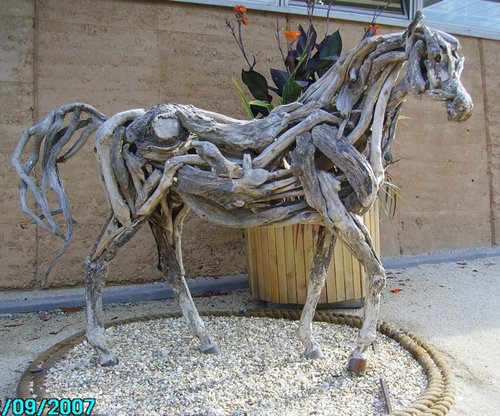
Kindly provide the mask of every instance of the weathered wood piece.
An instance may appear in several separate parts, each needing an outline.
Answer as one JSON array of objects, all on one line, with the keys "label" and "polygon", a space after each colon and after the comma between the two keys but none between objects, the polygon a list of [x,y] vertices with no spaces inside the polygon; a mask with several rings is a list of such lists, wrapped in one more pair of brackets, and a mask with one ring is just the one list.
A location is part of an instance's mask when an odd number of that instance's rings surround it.
[{"label": "weathered wood piece", "polygon": [[123,226],[131,226],[132,222],[130,208],[125,201],[125,198],[120,191],[117,179],[118,173],[113,169],[112,158],[112,138],[118,136],[114,136],[114,131],[127,122],[133,120],[139,116],[143,115],[145,111],[141,109],[137,110],[131,110],[116,114],[105,122],[96,132],[95,145],[98,161],[101,167],[101,171],[108,200],[117,219]]},{"label": "weathered wood piece", "polygon": [[386,410],[388,414],[391,414],[393,410],[392,409],[392,403],[391,403],[389,390],[385,377],[381,377],[380,379],[380,383],[381,385],[385,403],[386,405]]},{"label": "weathered wood piece", "polygon": [[[291,168],[294,174],[299,180],[302,186],[305,198],[309,206],[313,208],[322,215],[331,229],[334,225],[327,213],[326,201],[321,192],[321,191],[315,164],[315,155],[316,149],[312,142],[310,133],[305,133],[298,137],[295,149],[291,153]],[[340,183],[339,188],[340,191]]]},{"label": "weathered wood piece", "polygon": [[[472,100],[460,82],[464,59],[459,56],[459,43],[453,36],[427,28],[421,21],[420,13],[404,33],[367,37],[338,61],[294,103],[277,107],[265,118],[243,121],[188,105],[166,104],[147,110],[130,110],[107,117],[88,105],[77,103],[61,107],[24,132],[11,160],[20,178],[21,207],[38,225],[65,239],[56,261],[72,240],[73,220],[58,166],[73,157],[95,132],[95,146],[103,184],[110,206],[110,215],[92,252],[86,262],[87,314],[87,338],[98,354],[102,365],[114,365],[118,361],[107,344],[103,325],[102,292],[107,266],[117,252],[147,221],[157,244],[160,269],[174,289],[186,323],[199,340],[202,352],[218,353],[217,345],[206,329],[195,307],[184,278],[181,242],[183,225],[189,211],[217,224],[230,227],[282,226],[303,223],[318,224],[320,228],[307,296],[298,331],[308,358],[321,357],[320,347],[313,337],[311,323],[336,238],[341,238],[366,269],[367,287],[363,326],[348,364],[350,370],[361,375],[367,369],[367,353],[375,338],[381,291],[385,284],[385,272],[376,254],[368,231],[359,216],[373,204],[384,179],[383,157],[394,139],[401,106],[409,94],[424,95],[445,103],[449,120],[464,121],[472,114]],[[34,179],[34,169],[40,163],[41,181]],[[49,192],[56,193],[56,207],[50,204]],[[28,191],[34,197],[36,209],[28,203]],[[55,213],[63,213],[64,221],[57,221]]]},{"label": "weathered wood piece", "polygon": [[373,173],[373,169],[368,160],[353,147],[345,137],[337,138],[337,128],[325,125],[316,126],[312,131],[313,143],[322,153],[330,159],[341,172],[345,175],[350,186],[352,186],[354,193],[349,194],[345,202],[353,212],[358,212],[372,205],[376,197],[379,186]]}]

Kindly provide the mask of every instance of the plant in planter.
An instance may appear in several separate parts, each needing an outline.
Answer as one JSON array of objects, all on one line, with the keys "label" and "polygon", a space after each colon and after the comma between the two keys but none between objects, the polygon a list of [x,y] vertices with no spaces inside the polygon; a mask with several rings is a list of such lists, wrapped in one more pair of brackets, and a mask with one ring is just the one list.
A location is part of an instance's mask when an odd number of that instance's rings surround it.
[{"label": "plant in planter", "polygon": [[[226,19],[226,24],[243,56],[249,69],[242,69],[241,79],[254,99],[248,99],[238,82],[233,77],[233,82],[239,94],[248,117],[266,117],[274,107],[273,100],[285,105],[295,101],[337,62],[342,52],[342,39],[339,29],[329,34],[329,18],[327,18],[326,30],[322,40],[313,24],[314,1],[306,1],[308,22],[305,28],[300,24],[296,30],[288,29],[281,31],[277,20],[275,36],[284,69],[270,68],[270,77],[274,85],[269,85],[267,78],[254,69],[257,63],[254,55],[250,58],[243,41],[242,29],[250,23],[245,6],[237,5],[234,9],[236,26]],[[246,230],[247,255],[250,289],[254,297],[263,300],[280,303],[301,304],[306,300],[309,270],[313,263],[313,255],[318,227],[311,224],[297,224],[284,227],[273,227],[255,228]],[[364,296],[364,269],[343,244],[337,244],[328,273],[327,282],[320,298],[320,303],[335,303],[348,300],[348,305],[360,304],[351,300],[360,299]],[[379,207],[375,204],[365,216],[365,221],[372,235],[377,250],[379,253],[379,230],[378,223]],[[395,204],[390,204],[396,194],[396,188],[390,182],[385,188],[382,207],[387,214]],[[371,23],[366,29],[360,40],[376,35],[381,26],[375,22],[382,9],[374,15]],[[286,40],[286,51],[281,47],[282,35]],[[290,168],[289,161],[284,160],[285,168]]]},{"label": "plant in planter", "polygon": [[[283,35],[287,41],[287,50],[285,54],[281,46],[280,29],[277,20],[276,35],[277,45],[284,64],[284,70],[270,68],[270,73],[274,86],[270,86],[266,78],[260,73],[255,70],[256,62],[255,56],[250,60],[243,43],[242,28],[250,23],[247,14],[248,9],[244,6],[238,5],[234,7],[237,29],[228,19],[225,24],[231,32],[248,66],[248,70],[242,69],[241,78],[255,100],[247,100],[245,95],[239,93],[249,117],[267,116],[274,107],[271,92],[275,93],[279,98],[279,104],[287,104],[295,101],[337,61],[342,51],[342,41],[339,30],[326,36],[318,42],[318,34],[312,22],[314,10],[314,2],[307,2],[308,22],[307,29],[300,25],[297,30],[284,30]],[[328,33],[328,24],[326,29]]]}]

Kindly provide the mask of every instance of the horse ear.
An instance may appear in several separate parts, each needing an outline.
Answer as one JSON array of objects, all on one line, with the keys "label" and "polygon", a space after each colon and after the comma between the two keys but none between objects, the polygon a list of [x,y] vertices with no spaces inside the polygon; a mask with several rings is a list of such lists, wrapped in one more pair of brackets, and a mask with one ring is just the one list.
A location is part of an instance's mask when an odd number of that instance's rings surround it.
[{"label": "horse ear", "polygon": [[407,29],[404,34],[404,36],[406,39],[406,51],[408,54],[413,45],[414,44],[415,36],[416,29],[422,26],[424,24],[420,22],[423,20],[424,16],[421,10],[418,10],[416,13],[414,18],[412,22],[408,25]]},{"label": "horse ear", "polygon": [[419,25],[422,20],[423,20],[424,16],[421,10],[418,10],[415,15],[414,19],[413,20],[409,25],[407,29],[407,36],[409,37],[413,35],[413,33],[415,30]]}]

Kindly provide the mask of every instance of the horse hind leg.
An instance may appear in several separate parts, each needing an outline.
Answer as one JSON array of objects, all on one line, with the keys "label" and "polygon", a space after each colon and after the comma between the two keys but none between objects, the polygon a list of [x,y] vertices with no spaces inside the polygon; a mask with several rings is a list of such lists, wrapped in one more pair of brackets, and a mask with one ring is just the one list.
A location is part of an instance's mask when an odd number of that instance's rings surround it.
[{"label": "horse hind leg", "polygon": [[188,206],[184,206],[179,209],[177,215],[172,219],[172,209],[166,209],[166,204],[163,204],[163,209],[158,208],[149,219],[149,223],[157,245],[159,259],[158,264],[158,268],[172,288],[175,294],[184,319],[192,333],[200,340],[200,348],[201,352],[219,354],[220,352],[218,347],[206,329],[204,323],[197,310],[184,277],[185,274],[182,259],[181,238],[184,220],[189,210]]},{"label": "horse hind leg", "polygon": [[135,222],[129,227],[125,227],[117,223],[116,218],[111,216],[103,228],[100,236],[92,253],[85,261],[85,269],[87,316],[86,338],[93,347],[98,355],[100,364],[104,366],[112,366],[117,364],[118,360],[108,345],[105,333],[102,303],[102,299],[104,284],[107,273],[108,265],[115,255],[117,250],[132,238],[132,237],[144,222],[144,220],[139,220]]},{"label": "horse hind leg", "polygon": [[329,264],[332,256],[336,240],[336,236],[330,228],[320,227],[317,239],[313,264],[310,273],[310,278],[306,300],[302,312],[298,329],[298,335],[305,348],[305,353],[306,358],[314,359],[322,357],[321,348],[314,338],[312,328],[312,321],[320,295],[325,283]]}]

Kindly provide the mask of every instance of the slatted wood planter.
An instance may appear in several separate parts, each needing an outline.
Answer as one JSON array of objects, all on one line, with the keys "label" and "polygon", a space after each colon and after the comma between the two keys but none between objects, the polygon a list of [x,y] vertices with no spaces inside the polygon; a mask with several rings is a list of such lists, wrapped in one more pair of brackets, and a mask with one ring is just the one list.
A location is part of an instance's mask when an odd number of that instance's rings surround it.
[{"label": "slatted wood planter", "polygon": [[[250,291],[254,298],[275,303],[292,304],[303,304],[306,298],[309,275],[309,271],[313,261],[315,238],[318,226],[301,224],[287,227],[261,227],[248,229],[246,233],[248,269]],[[365,293],[364,271],[361,265],[352,255],[339,238],[329,267],[326,284],[322,292],[319,303],[327,304],[363,298]],[[378,203],[374,205],[364,216],[365,223],[371,234],[376,250],[380,253],[379,222],[379,214]]]}]

